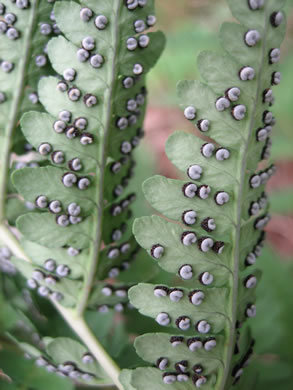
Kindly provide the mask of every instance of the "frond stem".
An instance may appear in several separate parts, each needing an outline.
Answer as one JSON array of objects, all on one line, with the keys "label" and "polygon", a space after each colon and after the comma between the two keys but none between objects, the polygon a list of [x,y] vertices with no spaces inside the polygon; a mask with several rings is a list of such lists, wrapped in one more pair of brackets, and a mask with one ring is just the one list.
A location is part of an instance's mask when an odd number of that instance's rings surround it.
[{"label": "frond stem", "polygon": [[249,125],[249,129],[246,142],[242,153],[242,157],[239,174],[240,178],[240,184],[238,194],[238,199],[236,213],[235,249],[234,252],[234,267],[233,286],[231,296],[231,310],[232,326],[229,333],[229,340],[226,349],[226,363],[224,372],[220,382],[219,390],[225,390],[230,371],[235,342],[235,329],[237,317],[238,301],[239,275],[240,251],[240,243],[242,223],[242,210],[244,199],[244,190],[249,151],[249,147],[255,123],[255,118],[257,110],[257,104],[261,89],[262,71],[265,58],[265,52],[267,44],[266,40],[266,36],[269,18],[267,14],[267,8],[266,6],[264,33],[264,42],[262,48],[262,57],[260,62],[260,66],[258,70],[257,87],[255,99],[253,103],[254,106]]}]

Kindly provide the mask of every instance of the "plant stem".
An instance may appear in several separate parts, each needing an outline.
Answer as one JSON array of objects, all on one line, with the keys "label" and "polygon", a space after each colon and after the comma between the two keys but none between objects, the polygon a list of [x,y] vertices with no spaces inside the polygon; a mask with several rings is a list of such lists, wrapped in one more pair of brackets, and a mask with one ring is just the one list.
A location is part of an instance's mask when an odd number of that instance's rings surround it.
[{"label": "plant stem", "polygon": [[26,72],[31,55],[32,36],[36,18],[37,16],[37,11],[39,0],[33,0],[31,3],[31,10],[27,28],[24,36],[23,47],[23,54],[20,53],[19,70],[13,87],[15,91],[10,112],[9,118],[7,118],[7,124],[3,139],[3,152],[0,164],[0,223],[2,223],[5,219],[6,212],[5,211],[6,196],[7,184],[9,175],[10,157],[10,153],[13,136],[19,117],[19,109],[23,97],[26,77],[25,78]]},{"label": "plant stem", "polygon": [[110,73],[108,85],[109,85],[108,94],[107,98],[105,100],[105,128],[102,140],[101,141],[101,147],[100,151],[101,155],[101,162],[99,172],[98,198],[97,205],[98,205],[97,227],[94,236],[94,242],[91,256],[84,279],[83,289],[80,295],[79,301],[77,305],[77,311],[80,316],[82,314],[86,307],[88,299],[95,276],[98,263],[101,244],[102,228],[104,205],[104,183],[105,169],[107,157],[107,146],[111,123],[112,115],[112,102],[115,85],[117,69],[116,71],[117,62],[116,59],[118,50],[119,40],[119,18],[122,1],[120,0],[116,0],[116,7],[114,11],[115,15],[114,24],[113,51],[112,67]]},{"label": "plant stem", "polygon": [[260,62],[260,66],[258,70],[257,88],[254,103],[253,101],[254,107],[251,116],[247,138],[244,146],[243,155],[240,165],[239,175],[240,179],[240,184],[237,197],[238,199],[236,213],[236,225],[235,240],[234,261],[233,268],[234,266],[233,285],[232,292],[230,300],[231,300],[231,309],[232,327],[230,330],[229,341],[226,348],[226,363],[219,390],[225,390],[230,371],[231,371],[231,364],[235,343],[235,329],[237,317],[238,300],[239,276],[240,250],[240,245],[242,222],[242,208],[244,200],[243,195],[245,184],[249,148],[255,124],[255,119],[258,99],[260,95],[262,84],[262,71],[265,58],[266,48],[266,36],[269,17],[265,11],[265,18],[264,39],[262,49],[262,57]]},{"label": "plant stem", "polygon": [[16,237],[13,234],[6,225],[2,224],[0,224],[0,235],[1,239],[14,255],[18,258],[22,259],[27,262],[32,263],[31,259],[27,256]]},{"label": "plant stem", "polygon": [[74,310],[65,308],[56,301],[52,301],[62,316],[83,342],[87,346],[98,362],[112,380],[119,390],[124,390],[124,389],[119,380],[120,369],[104,349],[97,339],[93,334],[86,323],[84,319]]}]

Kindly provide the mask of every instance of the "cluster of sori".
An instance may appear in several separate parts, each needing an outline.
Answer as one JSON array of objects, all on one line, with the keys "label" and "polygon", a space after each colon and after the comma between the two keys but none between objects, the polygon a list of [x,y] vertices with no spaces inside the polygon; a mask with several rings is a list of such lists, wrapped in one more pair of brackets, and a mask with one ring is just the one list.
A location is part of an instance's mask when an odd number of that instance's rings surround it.
[{"label": "cluster of sori", "polygon": [[[39,145],[38,150],[42,156],[50,157],[53,164],[65,166],[73,172],[66,172],[62,178],[62,182],[65,187],[71,187],[75,185],[78,189],[83,190],[87,189],[90,184],[90,179],[87,177],[79,177],[74,173],[84,169],[81,159],[77,156],[66,162],[66,151],[60,150],[54,150],[52,145],[48,142],[44,142]],[[87,119],[83,117],[79,117],[72,121],[72,113],[66,109],[59,112],[58,119],[53,123],[52,130],[58,134],[64,133],[66,137],[70,140],[78,137],[82,146],[86,146],[91,144],[94,142],[94,138],[92,134],[84,131],[87,127],[88,123]]]},{"label": "cluster of sori", "polygon": [[[211,249],[217,254],[221,254],[225,246],[224,242],[220,241],[215,241],[209,237],[202,237],[198,240],[197,238],[196,232],[186,231],[181,235],[181,241],[184,246],[189,246],[198,242],[198,247],[200,251],[206,253]],[[178,270],[178,276],[183,280],[189,280],[193,278],[194,274],[192,265],[184,264]],[[203,285],[207,286],[213,283],[214,279],[213,275],[209,272],[205,272],[201,273],[198,277],[199,282]],[[159,244],[154,244],[151,249],[151,254],[154,258],[158,259],[162,256],[164,251],[164,247]]]},{"label": "cluster of sori", "polygon": [[[123,165],[127,167],[129,167],[128,168],[124,176],[121,178],[117,176],[118,180],[120,181],[118,185],[117,183],[116,185],[115,180],[112,180],[113,184],[113,187],[112,194],[114,198],[118,198],[119,197],[123,194],[124,190],[128,185],[130,180],[134,173],[135,161],[133,160],[128,156],[123,156],[119,161],[113,162],[110,166],[110,174],[112,177],[112,174],[117,175],[123,167]],[[127,208],[131,200],[132,196],[133,195],[131,195],[119,203],[121,203],[122,210],[123,209]]]},{"label": "cluster of sori", "polygon": [[[165,371],[162,376],[164,384],[172,384],[177,381],[180,382],[187,382],[190,378],[195,386],[196,387],[200,387],[207,383],[207,378],[204,365],[196,363],[191,368],[188,360],[181,360],[175,363],[174,364],[174,371],[170,371],[171,365],[170,360],[166,357],[159,357],[156,362],[156,367],[160,370]],[[217,346],[216,339],[213,337],[194,337],[186,338],[182,336],[171,336],[169,341],[174,349],[180,347],[182,352],[184,347],[192,353],[202,350],[208,352],[212,350]],[[186,357],[189,352],[185,352]]]},{"label": "cluster of sori", "polygon": [[[191,373],[187,371],[188,369],[188,361],[182,361],[176,362],[175,366],[176,372],[165,372],[163,375],[163,381],[167,384],[171,384],[177,381],[180,382],[184,382],[188,381],[191,376],[193,382],[196,387],[200,387],[206,383],[208,379],[204,375],[204,369],[201,365],[197,364],[192,367]],[[158,359],[157,366],[159,369],[164,370],[168,367],[168,359],[163,357]],[[202,343],[200,339],[193,342],[192,343],[192,339],[187,340],[187,344],[190,340],[191,342],[190,346],[193,343],[198,343],[198,344]],[[208,343],[209,341],[205,342]]]},{"label": "cluster of sori", "polygon": [[251,176],[249,183],[251,188],[254,189],[266,184],[267,182],[272,176],[276,171],[276,167],[273,165],[272,165],[266,169]]},{"label": "cluster of sori", "polygon": [[106,304],[98,305],[97,309],[99,313],[100,313],[104,314],[109,312],[110,309],[112,309],[116,312],[119,313],[123,312],[126,307],[131,308],[132,308],[130,304],[128,303],[120,302],[113,305]]},{"label": "cluster of sori", "polygon": [[[56,365],[50,361],[50,358],[44,356],[40,356],[35,359],[35,364],[40,367],[44,367],[48,372],[54,373],[59,376],[64,377],[68,377],[78,382],[92,382],[96,377],[93,365],[95,364],[95,360],[93,356],[89,353],[85,353],[81,358],[82,365],[84,366],[88,365],[89,366],[88,370],[79,367],[77,363],[70,361],[66,361],[61,364]],[[27,358],[32,358],[30,355],[26,354]]]},{"label": "cluster of sori", "polygon": [[120,248],[114,247],[113,246],[107,251],[108,267],[108,272],[107,276],[112,279],[117,278],[120,272],[128,270],[130,267],[132,262],[135,260],[140,249],[137,245],[130,252],[130,244],[126,243],[121,245],[129,248],[124,252],[120,251]]},{"label": "cluster of sori", "polygon": [[[40,209],[45,209],[56,215],[56,223],[60,226],[65,227],[70,225],[70,224],[74,225],[82,222],[82,218],[80,215],[82,211],[81,206],[74,202],[69,204],[65,211],[62,205],[62,202],[56,199],[50,200],[44,195],[39,195],[35,201],[35,205]],[[81,180],[83,179],[78,179]]]},{"label": "cluster of sori", "polygon": [[149,0],[124,0],[126,7],[127,5],[128,10],[132,11],[139,7],[142,8],[147,5],[148,1]]},{"label": "cluster of sori", "polygon": [[[90,65],[94,68],[101,68],[104,62],[104,57],[100,54],[96,52],[95,53],[92,51],[96,49],[96,42],[94,38],[90,36],[87,36],[82,40],[81,45],[82,47],[76,52],[77,58],[80,62],[84,62],[89,61]],[[97,27],[97,28],[101,29],[105,28],[108,23],[108,21],[106,17],[102,15],[98,16],[97,17],[95,23]],[[84,15],[85,10],[81,10],[81,15]],[[67,74],[67,76],[71,76],[69,75]]]},{"label": "cluster of sori", "polygon": [[[17,0],[11,2],[11,5],[6,5],[0,2],[0,34],[4,34],[11,41],[19,40],[22,45],[23,43],[24,34],[17,28],[19,20],[22,24],[25,19],[27,19],[30,12],[31,4],[29,0]],[[53,4],[49,4],[47,5],[42,5],[42,13],[37,21],[39,24],[39,28],[37,32],[42,37],[38,40],[38,44],[33,47],[32,57],[35,64],[39,69],[40,77],[43,73],[43,68],[48,64],[47,51],[47,43],[50,38],[59,34],[60,32],[55,22],[54,12],[52,10]],[[10,73],[15,70],[16,72],[19,65],[16,61],[12,61],[0,58],[0,64],[2,72]],[[27,97],[32,104],[36,104],[40,101],[37,93],[35,90],[37,85],[30,85],[26,87],[27,92]],[[0,104],[8,100],[9,95],[8,91],[0,91]],[[21,46],[14,49],[14,53],[11,57],[15,58],[19,53],[18,51],[21,50]],[[42,18],[46,19],[46,13],[48,21],[42,22]],[[54,1],[48,0],[48,4]]]},{"label": "cluster of sori", "polygon": [[109,259],[113,259],[117,258],[120,254],[126,254],[131,248],[129,243],[127,242],[122,244],[121,243],[120,247],[112,247],[108,250],[107,255],[107,256]]},{"label": "cluster of sori", "polygon": [[125,298],[127,295],[128,287],[118,287],[116,288],[110,285],[105,285],[102,289],[101,291],[103,295],[108,297],[114,295],[115,295],[118,297]]},{"label": "cluster of sori", "polygon": [[[172,302],[179,302],[184,296],[184,291],[181,289],[175,288],[171,288],[171,289],[166,286],[156,286],[154,289],[154,296],[159,298],[168,296]],[[198,306],[202,303],[205,297],[204,291],[200,290],[192,290],[188,295],[189,300],[192,305]]]},{"label": "cluster of sori", "polygon": [[16,269],[15,267],[10,260],[12,255],[12,254],[8,247],[2,246],[0,248],[0,267],[1,271],[8,274],[13,275],[16,273]]},{"label": "cluster of sori", "polygon": [[[269,221],[271,215],[267,214],[260,216],[259,215],[262,211],[266,209],[268,205],[268,200],[266,194],[263,192],[257,199],[251,202],[249,208],[248,213],[250,216],[258,216],[257,218],[255,219],[254,224],[255,229],[259,230],[263,230]],[[276,168],[273,164],[266,169],[259,172],[251,176],[249,180],[249,185],[251,189],[257,189],[265,185],[272,176],[276,171]]]},{"label": "cluster of sori", "polygon": [[[207,185],[203,184],[203,185],[198,186],[194,183],[187,183],[182,187],[182,191],[185,197],[192,199],[196,196],[203,200],[208,198],[210,193],[211,193],[211,188]],[[223,191],[219,191],[215,194],[214,199],[216,204],[220,206],[225,204],[229,202],[230,198],[229,194]],[[186,215],[185,212],[182,216],[183,223],[187,225],[193,225],[195,221],[194,222],[194,218],[196,218],[196,214],[190,215]],[[187,213],[189,212],[188,210]]]},{"label": "cluster of sori", "polygon": [[67,265],[63,264],[58,264],[52,259],[46,259],[43,265],[44,270],[34,269],[31,276],[27,281],[27,286],[31,289],[37,289],[38,294],[43,297],[50,297],[60,302],[63,298],[63,294],[58,291],[54,290],[61,278],[66,277],[70,274],[70,269]]},{"label": "cluster of sori", "polygon": [[[59,112],[58,119],[54,122],[53,126],[53,130],[58,134],[65,133],[66,137],[70,139],[74,138],[81,134],[78,133],[86,130],[88,123],[87,119],[82,117],[76,118],[73,122],[71,121],[72,115],[71,111],[64,110]],[[80,141],[82,145],[92,144],[93,140],[93,136],[91,134],[83,133],[80,137]],[[57,164],[62,162],[65,160],[54,159],[52,155],[52,161]],[[61,82],[62,85],[66,83]],[[81,166],[79,170],[82,168]]]},{"label": "cluster of sori", "polygon": [[[255,342],[255,341],[253,338],[250,343],[246,352],[242,358],[234,367],[232,371],[232,376],[233,380],[232,385],[236,385],[237,383],[240,379],[244,371],[244,368],[248,366],[250,362],[251,357],[253,354],[253,349]],[[254,309],[251,310],[254,311]],[[236,334],[239,335],[239,333]],[[237,343],[236,346],[237,348]]]},{"label": "cluster of sori", "polygon": [[[53,9],[49,15],[50,22],[45,22],[41,21],[39,24],[39,31],[41,35],[47,37],[48,40],[52,37],[60,34],[60,30],[57,25],[54,13]],[[47,54],[48,54],[47,45],[46,43],[43,48],[43,53],[35,55],[35,63],[37,67],[41,68],[47,65],[48,61]],[[33,101],[33,94],[30,95],[30,100],[34,103],[37,101]],[[48,0],[48,3],[54,3],[54,1]]]},{"label": "cluster of sori", "polygon": [[[128,209],[129,205],[136,199],[136,195],[133,193],[132,193],[118,203],[113,203],[111,206],[110,214],[114,217],[118,216],[119,215],[124,211]],[[113,229],[113,233],[111,237],[113,238],[113,241],[116,241],[120,239],[121,237],[120,232],[124,230],[124,224],[119,232]]]},{"label": "cluster of sori", "polygon": [[[141,115],[140,107],[144,107],[147,92],[145,87],[142,87],[139,93],[132,98],[126,100],[125,105],[126,110],[130,114],[126,117],[116,117],[116,127],[120,130],[126,130],[128,127],[135,126]],[[129,155],[135,147],[139,145],[140,139],[144,136],[144,132],[141,128],[137,128],[135,135],[129,140],[125,140],[121,142],[120,147],[120,153],[123,155]]]},{"label": "cluster of sori", "polygon": [[256,261],[256,259],[260,256],[263,246],[264,248],[265,236],[265,232],[261,232],[261,234],[256,244],[253,248],[251,252],[248,253],[245,259],[245,265],[247,266],[254,265]]},{"label": "cluster of sori", "polygon": [[[56,260],[52,258],[47,258],[36,269],[32,267],[31,274],[27,280],[27,287],[32,290],[36,290],[39,295],[43,297],[50,298],[61,302],[64,298],[64,293],[60,291],[65,291],[62,285],[62,279],[71,276],[72,271],[69,265],[60,263],[60,260]],[[71,257],[75,258],[82,253],[82,250],[71,247],[64,247],[64,258],[68,255],[70,260]],[[75,277],[73,274],[73,280]]]},{"label": "cluster of sori", "polygon": [[[76,79],[77,73],[73,68],[68,68],[64,70],[63,75],[64,80],[60,81],[57,85],[57,90],[61,92],[67,92],[67,95],[70,101],[76,102],[79,101],[82,96],[82,93],[80,89],[70,83]],[[90,108],[96,106],[98,103],[98,97],[90,93],[84,93],[83,97],[83,101],[86,107]],[[58,132],[62,132],[60,128]],[[73,138],[75,137],[70,137]]]},{"label": "cluster of sori", "polygon": [[[110,208],[109,213],[110,218],[111,217],[115,217],[113,219],[113,224],[117,225],[116,224],[116,219],[119,219],[119,225],[112,228],[110,232],[109,237],[107,237],[107,241],[110,242],[120,241],[123,235],[126,231],[127,229],[127,225],[125,222],[121,222],[120,219],[122,213],[126,213],[125,220],[129,220],[132,216],[132,212],[129,208],[129,207],[133,201],[134,202],[136,198],[136,194],[132,193],[131,194],[124,198],[118,203],[113,203]],[[121,252],[120,249],[118,254],[122,253]]]},{"label": "cluster of sori", "polygon": [[[245,118],[246,112],[247,110],[244,104],[234,104],[239,100],[241,93],[240,89],[237,87],[229,87],[225,92],[223,96],[218,97],[215,103],[215,107],[217,111],[221,112],[227,109],[231,109],[231,114],[233,118],[237,120],[241,120]],[[185,118],[192,121],[197,118],[197,111],[196,107],[192,106],[187,106],[184,111]],[[197,123],[198,127],[200,131],[205,132],[209,131],[212,125],[209,119],[199,119]],[[241,80],[245,80],[242,76],[243,72],[247,72],[247,68],[242,68],[239,74]]]},{"label": "cluster of sori", "polygon": [[[181,301],[184,297],[184,292],[182,289],[174,288],[169,289],[168,287],[162,286],[156,286],[154,289],[154,295],[159,298],[163,297],[168,296],[172,302],[177,302]],[[195,306],[200,306],[205,298],[205,293],[201,290],[194,290],[189,292],[188,297],[190,303]],[[191,328],[191,319],[187,316],[181,316],[176,319],[175,323],[178,329],[185,331]],[[200,320],[195,324],[195,328],[198,333],[203,334],[209,333],[211,329],[211,325],[205,320]],[[160,325],[166,326],[170,324],[171,322],[170,316],[166,313],[162,312],[157,315],[156,320]],[[214,343],[214,348],[216,345],[216,340]],[[208,347],[205,347],[206,350],[209,350]],[[210,342],[208,345],[210,346]]]},{"label": "cluster of sori", "polygon": [[250,216],[256,215],[262,210],[266,208],[268,204],[268,198],[265,192],[263,192],[259,198],[255,201],[251,202],[250,206],[249,211],[248,210]]},{"label": "cluster of sori", "polygon": [[[6,34],[7,38],[11,40],[15,40],[19,38],[20,36],[20,31],[15,28],[14,26],[17,21],[17,17],[14,13],[10,12],[9,11],[3,3],[0,3],[0,15],[4,16],[3,17],[3,21],[1,17],[0,26],[0,31],[2,34]],[[29,8],[30,5],[28,1],[25,2],[17,1],[16,0],[15,4],[18,9],[24,9]]]}]

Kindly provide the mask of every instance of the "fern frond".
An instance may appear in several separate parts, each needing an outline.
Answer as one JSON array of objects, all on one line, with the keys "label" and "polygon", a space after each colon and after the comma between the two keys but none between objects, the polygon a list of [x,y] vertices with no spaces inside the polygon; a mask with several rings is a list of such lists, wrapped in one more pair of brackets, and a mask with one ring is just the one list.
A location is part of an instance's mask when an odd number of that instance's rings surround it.
[{"label": "fern frond", "polygon": [[[127,303],[127,290],[135,281],[119,282],[118,275],[129,267],[139,250],[131,231],[131,204],[135,199],[135,195],[126,189],[133,174],[134,161],[132,153],[143,135],[143,123],[147,100],[146,75],[158,59],[165,43],[162,32],[147,32],[155,24],[154,1],[140,1],[135,5],[119,0],[102,1],[88,0],[85,7],[82,1],[60,1],[55,3],[54,12],[56,22],[63,35],[52,39],[48,45],[48,56],[57,77],[44,77],[39,81],[38,96],[46,112],[31,111],[24,114],[21,119],[21,126],[25,138],[39,154],[39,166],[16,169],[12,175],[12,183],[21,197],[35,207],[33,211],[24,213],[16,220],[16,226],[21,235],[20,244],[23,255],[18,251],[11,260],[26,278],[28,287],[53,301],[59,311],[95,356],[105,371],[104,378],[111,378],[120,389],[117,377],[118,368],[91,333],[82,317],[83,312],[88,308],[102,312],[111,309],[122,311]],[[54,346],[46,355],[54,365],[60,364],[53,355]]]},{"label": "fern frond", "polygon": [[[82,259],[84,281],[79,292],[79,310],[84,311],[95,276],[97,262],[107,253],[108,263],[118,264],[115,260],[119,257],[118,267],[133,250],[135,245],[131,248],[128,242],[129,234],[121,225],[127,216],[127,210],[134,197],[131,193],[125,197],[127,182],[130,176],[133,162],[130,155],[140,138],[146,102],[145,89],[145,75],[157,59],[164,44],[162,33],[137,34],[134,27],[135,20],[145,20],[153,11],[153,5],[150,1],[145,7],[130,12],[121,0],[104,3],[91,1],[88,5],[91,15],[89,22],[84,20],[83,9],[77,2],[58,2],[55,6],[55,14],[58,25],[65,36],[51,40],[48,46],[48,52],[53,68],[65,78],[61,81],[56,77],[42,78],[39,87],[39,97],[48,113],[29,112],[23,116],[21,123],[24,134],[31,144],[50,162],[48,167],[18,169],[13,176],[13,181],[20,194],[38,207],[39,212],[29,213],[17,219],[17,227],[26,239],[48,248],[57,248],[65,254],[73,247]],[[127,39],[131,34],[136,42],[147,40],[147,48],[138,48],[133,52],[127,48]],[[80,61],[80,49],[88,53],[88,61]],[[65,276],[75,277],[75,261]],[[138,76],[134,69],[139,64],[143,70]],[[102,240],[107,246],[101,251]],[[100,20],[104,20],[104,25],[99,27]],[[73,27],[69,20],[76,20]],[[96,58],[102,61],[96,66]],[[144,31],[148,26],[144,21]],[[29,189],[26,183],[31,183]]]},{"label": "fern frond", "polygon": [[199,387],[220,390],[227,389],[239,380],[252,352],[254,342],[247,327],[244,323],[247,317],[255,316],[255,288],[261,276],[261,272],[253,267],[261,251],[264,240],[264,228],[269,219],[267,197],[265,193],[265,184],[274,172],[274,168],[269,162],[270,136],[275,120],[269,108],[274,103],[272,87],[280,82],[280,74],[277,69],[280,53],[280,46],[285,33],[284,1],[228,0],[233,16],[241,23],[224,23],[220,33],[220,40],[225,53],[219,54],[208,52],[201,53],[198,59],[198,66],[204,82],[194,81],[181,81],[178,86],[179,97],[184,114],[210,141],[205,141],[192,134],[177,131],[167,141],[166,152],[172,163],[186,175],[186,180],[174,180],[159,176],[152,177],[144,183],[143,190],[148,201],[161,216],[143,217],[134,222],[134,231],[137,241],[158,263],[163,269],[176,275],[174,286],[141,284],[130,289],[130,301],[142,313],[153,318],[161,325],[169,328],[166,333],[146,334],[137,338],[135,344],[138,355],[157,368],[142,368],[124,372],[121,377],[127,389],[147,390],[152,389],[190,389]]}]

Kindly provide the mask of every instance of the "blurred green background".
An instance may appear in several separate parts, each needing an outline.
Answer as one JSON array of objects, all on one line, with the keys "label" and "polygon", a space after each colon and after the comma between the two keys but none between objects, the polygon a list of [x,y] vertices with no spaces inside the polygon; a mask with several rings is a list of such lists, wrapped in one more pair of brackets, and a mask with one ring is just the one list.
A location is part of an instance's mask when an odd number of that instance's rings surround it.
[{"label": "blurred green background", "polygon": [[[282,50],[281,70],[283,74],[283,82],[275,89],[276,103],[273,108],[278,123],[274,129],[272,156],[277,161],[278,172],[271,181],[268,188],[270,195],[273,218],[267,228],[268,236],[267,247],[258,263],[264,274],[257,291],[257,316],[249,321],[257,341],[255,349],[256,355],[237,388],[243,390],[293,390],[293,282],[293,108],[293,0],[289,0],[287,5],[288,31]],[[167,34],[167,47],[159,62],[148,78],[149,107],[145,125],[146,136],[136,155],[137,160],[136,177],[131,185],[136,192],[140,191],[142,181],[154,173],[164,174],[171,178],[179,174],[168,161],[164,153],[164,145],[169,135],[176,129],[195,131],[185,120],[177,105],[176,86],[178,80],[200,78],[196,66],[196,56],[202,50],[220,50],[217,35],[222,22],[232,20],[230,12],[225,1],[215,0],[157,0],[157,27]],[[68,381],[48,373],[42,369],[36,368],[32,362],[22,358],[11,346],[7,338],[2,337],[1,342],[0,355],[1,369],[5,372],[0,375],[0,390],[73,390],[72,384]],[[108,332],[114,320],[113,314],[102,315],[95,313],[88,313],[88,320],[96,334],[110,351],[112,356],[123,366],[132,365],[136,360],[133,348],[128,346],[125,326],[121,323],[115,330],[115,334]],[[42,307],[42,313],[51,319],[51,329],[47,328],[45,318],[39,318],[38,333],[53,337],[66,334],[71,337],[75,337],[46,301],[37,298],[33,303],[26,297],[19,297],[15,288],[15,296],[11,294],[11,300],[19,310],[24,310],[27,316],[23,321],[29,321],[32,308]],[[126,326],[132,333],[141,333],[157,330],[155,322],[133,312],[129,314],[131,320]],[[0,330],[2,334],[15,323],[17,316],[2,300],[0,295]],[[140,193],[134,211],[137,216],[145,215],[152,212]],[[153,272],[148,259],[145,263],[136,266],[130,271],[135,279],[140,274]],[[160,273],[160,282],[168,279],[164,273]],[[13,379],[13,384],[5,377],[4,373]],[[15,287],[10,286],[10,294]]]}]

